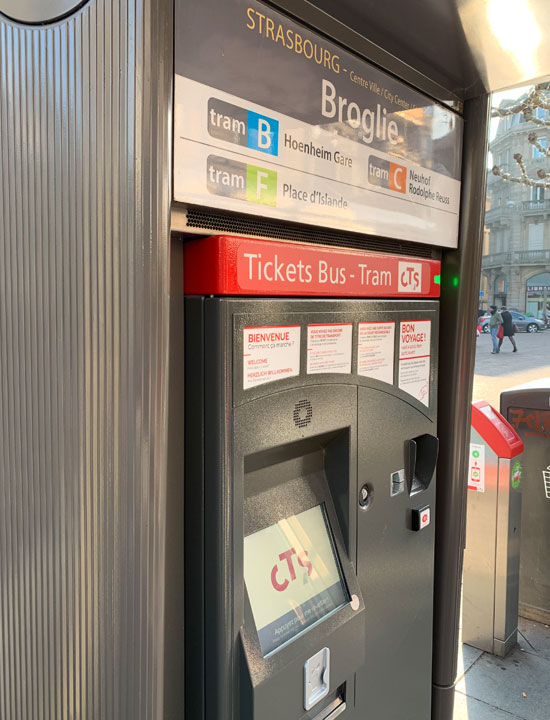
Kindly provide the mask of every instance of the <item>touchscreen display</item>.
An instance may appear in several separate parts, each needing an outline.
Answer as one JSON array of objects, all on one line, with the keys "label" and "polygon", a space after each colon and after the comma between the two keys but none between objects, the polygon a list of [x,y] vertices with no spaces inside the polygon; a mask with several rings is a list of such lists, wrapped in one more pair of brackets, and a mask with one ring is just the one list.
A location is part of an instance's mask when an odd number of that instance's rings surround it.
[{"label": "touchscreen display", "polygon": [[244,577],[263,655],[266,656],[348,602],[348,594],[340,569],[324,505],[318,505],[306,511],[289,517],[246,537],[244,541]]}]

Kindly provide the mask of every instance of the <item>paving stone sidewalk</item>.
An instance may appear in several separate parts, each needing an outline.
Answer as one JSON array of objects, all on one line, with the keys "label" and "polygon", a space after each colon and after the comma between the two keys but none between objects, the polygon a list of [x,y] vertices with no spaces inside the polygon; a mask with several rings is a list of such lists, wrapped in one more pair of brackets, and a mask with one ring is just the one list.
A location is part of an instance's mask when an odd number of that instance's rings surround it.
[{"label": "paving stone sidewalk", "polygon": [[459,649],[458,681],[456,686],[454,720],[550,720],[550,626],[519,618],[519,645],[505,658],[499,658],[464,644]]}]

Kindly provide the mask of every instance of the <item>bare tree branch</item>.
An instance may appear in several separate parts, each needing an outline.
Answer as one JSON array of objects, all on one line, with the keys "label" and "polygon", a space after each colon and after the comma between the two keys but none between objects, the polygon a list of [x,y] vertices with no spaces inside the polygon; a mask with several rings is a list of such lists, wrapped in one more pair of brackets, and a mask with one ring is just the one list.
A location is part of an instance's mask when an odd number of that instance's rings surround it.
[{"label": "bare tree branch", "polygon": [[[550,128],[550,121],[536,117],[536,109],[540,108],[546,111],[550,110],[550,82],[536,84],[524,99],[519,102],[504,108],[493,108],[492,117],[503,118],[522,113],[525,121],[542,128]],[[496,164],[492,169],[492,173],[506,181],[515,183],[530,187],[550,189],[550,173],[541,168],[537,169],[536,175],[539,179],[537,180],[528,176],[526,167],[521,153],[514,153],[514,159],[520,168],[520,174],[515,176],[508,172],[504,171]],[[550,159],[550,148],[544,147],[539,140],[536,132],[532,131],[528,135],[528,142],[535,147],[541,156]]]},{"label": "bare tree branch", "polygon": [[528,142],[535,146],[540,153],[550,159],[550,149],[543,146],[538,140],[537,134],[534,132],[530,132],[528,135]]}]

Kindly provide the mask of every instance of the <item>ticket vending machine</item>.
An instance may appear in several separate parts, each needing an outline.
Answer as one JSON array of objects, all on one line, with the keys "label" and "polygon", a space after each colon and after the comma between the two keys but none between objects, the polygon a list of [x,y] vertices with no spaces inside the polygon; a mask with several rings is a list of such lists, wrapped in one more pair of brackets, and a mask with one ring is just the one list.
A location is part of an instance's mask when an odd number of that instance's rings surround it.
[{"label": "ticket vending machine", "polygon": [[[233,237],[214,237],[186,243],[186,438],[186,716],[199,720],[324,720],[338,717],[357,718],[424,720],[430,716],[435,481],[433,477],[437,455],[436,388],[438,309],[437,262]],[[418,273],[406,291],[409,273]]]}]

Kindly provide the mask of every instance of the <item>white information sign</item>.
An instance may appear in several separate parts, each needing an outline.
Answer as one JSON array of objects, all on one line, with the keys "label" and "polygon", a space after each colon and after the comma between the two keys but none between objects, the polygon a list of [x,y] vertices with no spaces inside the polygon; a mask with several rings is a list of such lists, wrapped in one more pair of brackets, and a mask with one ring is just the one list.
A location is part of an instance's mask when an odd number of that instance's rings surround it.
[{"label": "white information sign", "polygon": [[383,322],[371,322],[359,323],[358,334],[357,369],[358,374],[392,384],[394,380],[394,346],[395,322]]},{"label": "white information sign", "polygon": [[353,327],[351,323],[345,324],[308,325],[307,364],[307,374],[330,373],[351,373],[352,351],[352,335]]},{"label": "white information sign", "polygon": [[297,515],[292,516],[244,538],[244,578],[263,654],[266,655],[347,602],[346,591],[337,564],[322,505],[318,505]]},{"label": "white information sign", "polygon": [[[296,119],[176,75],[176,102],[175,153],[178,158],[185,158],[185,163],[177,162],[174,168],[174,192],[175,200],[235,211],[252,212],[279,219],[298,219],[302,222],[353,231],[371,231],[387,236],[452,247],[456,247],[460,191],[459,181],[406,160],[396,163],[391,153],[365,146],[329,131],[313,127]],[[222,108],[244,108],[246,112],[277,126],[277,140],[267,133],[266,142],[277,143],[276,157],[261,150],[235,146],[233,129],[226,130],[227,140],[222,134],[223,124],[214,138],[209,123],[198,124],[194,113],[179,111],[184,108],[202,108],[201,117],[210,119],[231,112]],[[213,100],[223,109],[212,114]],[[231,127],[240,121],[231,118]],[[402,209],[406,200],[406,214]]]},{"label": "white information sign", "polygon": [[243,329],[243,387],[246,389],[289,377],[297,376],[300,371],[300,326],[273,326],[271,327],[248,327]]},{"label": "white information sign", "polygon": [[400,323],[399,348],[399,379],[398,386],[423,404],[429,407],[430,357],[431,327],[431,320],[408,320]]},{"label": "white information sign", "polygon": [[199,2],[176,3],[176,29],[174,101],[174,199],[178,202],[442,246],[457,247],[460,191],[462,119],[455,113],[281,13],[255,0],[203,0]]},{"label": "white information sign", "polygon": [[468,489],[471,490],[484,493],[485,491],[485,446],[481,444],[470,443],[469,467],[468,480]]}]

